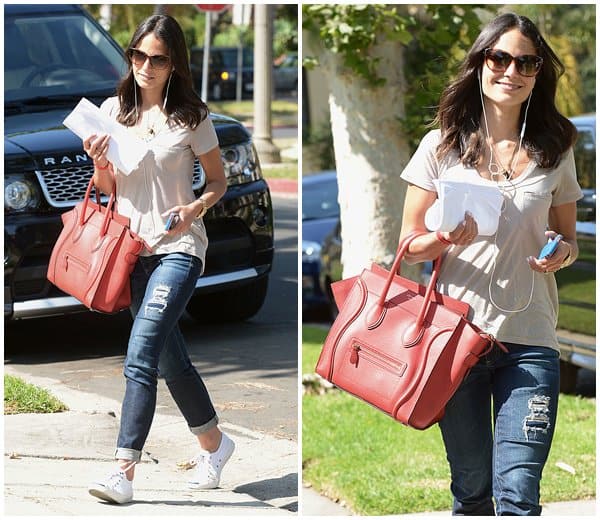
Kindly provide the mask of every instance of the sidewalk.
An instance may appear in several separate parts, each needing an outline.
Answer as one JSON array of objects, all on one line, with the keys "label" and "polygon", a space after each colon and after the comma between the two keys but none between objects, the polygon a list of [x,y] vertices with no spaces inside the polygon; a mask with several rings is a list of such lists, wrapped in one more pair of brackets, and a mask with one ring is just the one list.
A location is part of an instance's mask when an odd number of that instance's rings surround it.
[{"label": "sidewalk", "polygon": [[[320,495],[311,488],[302,487],[301,496],[301,510],[303,516],[349,516],[353,514],[350,511],[341,505],[334,502]],[[575,501],[544,504],[543,502],[542,516],[553,516],[562,518],[566,516],[595,516],[596,508],[595,500],[584,500],[582,501]],[[405,518],[450,517],[452,511],[438,511],[436,512],[426,512],[413,514],[385,516],[385,518]]]},{"label": "sidewalk", "polygon": [[21,376],[29,382],[47,389],[71,408],[67,413],[4,415],[5,440],[4,445],[5,492],[4,509],[5,515],[205,515],[227,515],[295,516],[298,508],[298,447],[296,443],[262,434],[229,423],[220,423],[221,428],[236,442],[236,449],[224,471],[219,489],[203,491],[188,490],[186,486],[188,475],[177,464],[189,460],[197,451],[197,444],[182,418],[156,414],[142,460],[136,471],[133,502],[122,506],[101,502],[87,493],[88,482],[111,471],[115,464],[113,458],[119,423],[120,403],[103,397],[70,389],[56,381],[22,374],[7,366],[4,373]]}]

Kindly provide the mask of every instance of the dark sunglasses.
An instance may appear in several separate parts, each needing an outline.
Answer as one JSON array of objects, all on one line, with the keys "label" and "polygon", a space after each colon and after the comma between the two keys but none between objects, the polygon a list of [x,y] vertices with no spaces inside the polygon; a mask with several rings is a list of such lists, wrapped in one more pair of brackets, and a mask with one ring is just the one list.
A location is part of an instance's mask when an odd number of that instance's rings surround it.
[{"label": "dark sunglasses", "polygon": [[523,55],[515,57],[508,53],[500,50],[486,48],[484,51],[485,62],[489,69],[495,72],[505,72],[513,61],[514,61],[517,72],[523,76],[528,77],[533,77],[539,72],[544,59],[536,55]]},{"label": "dark sunglasses", "polygon": [[170,63],[170,59],[168,56],[160,55],[155,55],[151,56],[137,49],[132,48],[128,50],[131,61],[137,66],[140,67],[147,61],[145,60],[150,60],[150,67],[158,69],[164,69],[168,67]]}]

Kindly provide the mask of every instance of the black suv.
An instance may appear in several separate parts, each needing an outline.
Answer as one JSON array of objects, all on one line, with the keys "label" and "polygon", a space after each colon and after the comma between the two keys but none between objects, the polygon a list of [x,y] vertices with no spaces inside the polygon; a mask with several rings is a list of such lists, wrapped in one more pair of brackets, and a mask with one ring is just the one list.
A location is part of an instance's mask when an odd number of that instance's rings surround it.
[{"label": "black suv", "polygon": [[[249,47],[242,48],[232,47],[211,47],[209,52],[208,83],[207,94],[209,99],[216,100],[236,98],[237,84],[239,77],[238,73],[241,72],[241,98],[248,98],[253,96],[254,64],[253,48]],[[202,72],[204,52],[204,47],[192,47],[190,54],[190,64],[196,90],[201,93],[202,81]]]},{"label": "black suv", "polygon": [[[51,249],[62,228],[61,213],[71,208],[82,199],[93,170],[92,162],[83,150],[81,140],[62,125],[62,121],[83,96],[98,104],[114,93],[119,79],[127,68],[122,50],[85,10],[77,6],[59,5],[4,5],[5,64],[4,85],[4,152],[4,261],[5,273],[4,310],[5,320],[57,315],[85,310],[77,300],[62,293],[45,279]],[[189,313],[198,319],[228,321],[248,318],[259,310],[266,295],[268,278],[273,258],[273,220],[271,199],[250,135],[243,125],[234,119],[212,114],[228,179],[228,189],[223,199],[204,217],[210,244],[207,254],[205,274],[197,281],[195,294],[188,306]],[[195,162],[194,188],[198,196],[202,191],[205,179],[201,166]]]}]

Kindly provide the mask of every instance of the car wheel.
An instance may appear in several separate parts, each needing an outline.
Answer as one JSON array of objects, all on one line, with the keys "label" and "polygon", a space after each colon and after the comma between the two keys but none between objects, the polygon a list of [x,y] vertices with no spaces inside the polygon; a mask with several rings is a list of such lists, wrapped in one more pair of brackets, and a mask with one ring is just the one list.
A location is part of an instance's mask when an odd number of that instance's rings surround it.
[{"label": "car wheel", "polygon": [[188,313],[196,320],[203,323],[225,323],[241,321],[251,318],[259,311],[263,304],[266,296],[268,285],[268,277],[265,276],[247,285],[211,294],[201,294],[192,297],[187,306]]},{"label": "car wheel", "polygon": [[560,360],[560,392],[568,394],[574,394],[576,389],[577,377],[578,371],[578,367],[572,364],[562,360]]}]

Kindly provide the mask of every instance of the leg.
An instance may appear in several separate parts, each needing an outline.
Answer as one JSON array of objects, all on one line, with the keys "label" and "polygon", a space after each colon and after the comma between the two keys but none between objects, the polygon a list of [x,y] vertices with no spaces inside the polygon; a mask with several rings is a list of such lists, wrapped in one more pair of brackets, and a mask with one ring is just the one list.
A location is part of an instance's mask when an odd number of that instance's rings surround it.
[{"label": "leg", "polygon": [[[126,379],[126,390],[122,408],[121,425],[117,446],[116,457],[123,461],[139,461],[151,425],[156,403],[156,393],[159,359],[166,340],[183,313],[186,305],[193,292],[196,280],[201,268],[201,262],[197,258],[187,255],[177,253],[140,260],[132,277],[132,312],[136,312],[130,338],[124,372]],[[147,282],[140,300],[145,275]]]},{"label": "leg", "polygon": [[491,408],[491,384],[489,370],[483,361],[472,369],[446,407],[444,418],[439,422],[451,471],[451,490],[454,497],[453,515],[468,515],[493,516],[491,469],[492,455]]},{"label": "leg", "polygon": [[494,495],[496,500],[498,515],[537,516],[541,514],[539,485],[550,448],[556,421],[559,389],[559,353],[550,348],[515,345],[508,345],[510,352],[498,363],[494,385],[495,438],[494,447]]},{"label": "leg", "polygon": [[208,451],[215,451],[219,446],[221,439],[221,433],[217,427],[218,419],[205,385],[189,358],[183,336],[177,325],[169,336],[160,357],[159,364],[159,372],[164,377],[168,388],[179,409],[186,420],[191,432],[197,436],[202,448]]},{"label": "leg", "polygon": [[160,357],[159,366],[159,371],[164,378],[173,397],[186,421],[191,432],[196,435],[201,448],[201,454],[195,458],[196,468],[194,475],[189,482],[190,487],[196,489],[212,489],[219,485],[221,472],[233,452],[235,445],[229,437],[221,432],[217,426],[218,420],[207,390],[200,376],[191,362],[179,327],[175,327],[169,336]]}]

